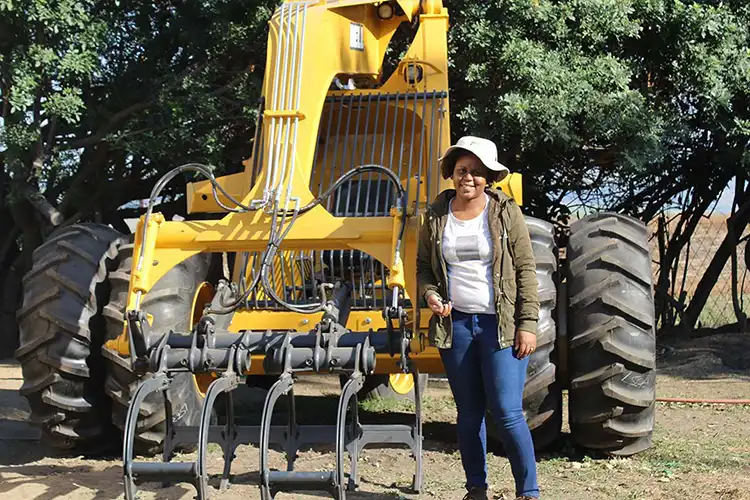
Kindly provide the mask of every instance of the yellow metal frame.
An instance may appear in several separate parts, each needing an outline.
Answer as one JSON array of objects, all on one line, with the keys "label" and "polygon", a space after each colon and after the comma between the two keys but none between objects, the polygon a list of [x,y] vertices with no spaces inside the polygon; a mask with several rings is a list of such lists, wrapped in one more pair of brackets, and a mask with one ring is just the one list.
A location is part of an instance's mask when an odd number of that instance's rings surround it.
[{"label": "yellow metal frame", "polygon": [[[358,90],[363,93],[449,92],[447,47],[448,13],[440,0],[397,0],[405,15],[387,20],[380,20],[376,14],[377,1],[343,1],[311,3],[306,12],[307,33],[304,37],[299,105],[297,109],[285,109],[284,105],[264,110],[264,131],[272,117],[297,119],[298,134],[293,177],[285,179],[303,205],[313,200],[315,195],[310,188],[319,125],[326,97],[348,92],[329,90],[334,77],[363,76],[376,81],[381,73],[386,48],[400,23],[414,21],[420,23],[415,38],[396,71],[379,88]],[[146,242],[142,240],[143,216],[136,230],[134,256],[144,250],[144,267],[139,271],[134,258],[127,306],[129,310],[137,307],[136,293],[146,294],[157,281],[181,261],[201,252],[263,252],[267,246],[272,218],[263,211],[230,213],[221,219],[177,222],[167,221],[158,213],[152,215],[146,226]],[[393,212],[391,217],[335,217],[319,205],[298,218],[284,240],[283,251],[352,249],[362,251],[383,263],[391,270],[388,285],[402,287],[410,298],[418,296],[415,269],[419,217],[407,217],[400,261],[393,261],[396,239],[404,213]],[[230,331],[277,329],[307,331],[315,325],[320,315],[240,309],[232,317]],[[218,178],[217,182],[233,197],[246,205],[262,197],[268,171],[263,167],[253,183],[252,158],[244,162],[244,171]],[[410,311],[420,321],[412,348],[420,372],[444,372],[437,350],[428,347],[425,337],[430,311]],[[275,67],[282,24],[278,10],[270,21],[263,95],[268,105],[274,96],[273,76],[283,68]],[[214,200],[210,182],[189,183],[187,190],[187,208],[190,213],[224,212]],[[412,199],[408,200],[407,215],[419,214],[426,203],[449,184],[439,176],[437,165],[428,165],[417,165],[423,173],[432,168],[436,182],[431,193],[423,192],[419,200],[414,199],[415,189],[410,189]],[[385,327],[379,311],[352,311],[348,327],[357,330]],[[450,143],[448,99],[444,99],[442,125],[434,142],[445,147]],[[395,358],[378,356],[376,372],[381,373],[399,372]],[[124,325],[123,335],[107,344],[122,355],[128,355],[129,349]],[[422,81],[409,83],[403,74],[409,65],[419,65],[422,70]],[[501,187],[520,199],[520,179],[511,175]],[[262,142],[255,145],[254,154],[267,153],[272,144],[271,134],[264,132]],[[361,31],[363,50],[352,50],[350,36],[353,25]],[[414,106],[411,112],[417,114],[423,127],[432,126],[431,119]],[[250,374],[262,373],[262,363],[253,361]],[[226,206],[233,204],[220,193],[219,197]],[[401,178],[404,186],[416,180]]]}]

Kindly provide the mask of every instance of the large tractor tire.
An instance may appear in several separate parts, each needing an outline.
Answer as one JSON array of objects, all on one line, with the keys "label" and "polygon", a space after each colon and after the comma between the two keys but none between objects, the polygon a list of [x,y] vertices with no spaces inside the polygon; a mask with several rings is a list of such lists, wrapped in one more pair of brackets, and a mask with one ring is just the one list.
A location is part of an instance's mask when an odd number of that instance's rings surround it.
[{"label": "large tractor tire", "polygon": [[41,428],[43,437],[54,447],[64,449],[96,447],[101,450],[103,441],[113,435],[108,416],[111,407],[102,387],[105,368],[100,352],[104,336],[102,309],[109,296],[107,276],[108,266],[113,265],[117,252],[115,243],[121,234],[108,226],[97,224],[76,224],[57,231],[44,243],[34,251],[32,269],[23,277],[23,304],[17,315],[20,332],[20,345],[15,354],[22,366],[24,382],[19,392],[27,398],[31,410],[30,421]]},{"label": "large tractor tire", "polygon": [[[152,328],[158,331],[188,332],[193,315],[193,302],[200,285],[208,275],[210,264],[210,254],[198,254],[187,259],[168,271],[143,298],[141,305],[142,311],[153,316]],[[102,351],[108,362],[105,390],[112,401],[111,421],[120,429],[124,430],[127,411],[132,396],[141,380],[131,370],[130,359],[105,346]],[[118,269],[110,274],[111,294],[109,303],[103,311],[107,322],[107,340],[114,339],[121,335],[131,272],[134,245],[131,238],[120,246]],[[162,393],[149,394],[141,407],[136,433],[135,452],[142,455],[152,455],[160,452],[163,448],[166,427],[165,422],[166,418]],[[169,391],[172,407],[174,425],[199,425],[203,396],[192,373],[178,373],[173,378]]]},{"label": "large tractor tire", "polygon": [[569,263],[567,276],[569,353],[571,381],[569,390],[570,406],[569,416],[572,439],[576,445],[614,455],[628,456],[647,449],[651,446],[655,408],[655,316],[652,289],[651,261],[646,227],[638,220],[618,214],[603,212],[573,222],[567,250]]},{"label": "large tractor tire", "polygon": [[[561,431],[562,419],[562,401],[561,386],[556,379],[556,327],[555,316],[557,301],[558,267],[558,250],[555,242],[553,225],[540,219],[525,217],[536,262],[536,271],[538,283],[538,294],[540,303],[539,320],[537,326],[537,349],[529,357],[526,382],[523,395],[523,408],[527,423],[531,431],[535,449],[540,450],[547,448],[558,439]],[[499,441],[500,437],[493,419],[487,418],[487,427],[490,437]]]}]

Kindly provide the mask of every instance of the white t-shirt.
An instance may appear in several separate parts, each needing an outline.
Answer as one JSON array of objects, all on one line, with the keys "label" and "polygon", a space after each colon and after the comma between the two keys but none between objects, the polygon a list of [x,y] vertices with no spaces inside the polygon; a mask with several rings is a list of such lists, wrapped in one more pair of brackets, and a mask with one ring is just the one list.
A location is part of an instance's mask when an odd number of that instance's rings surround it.
[{"label": "white t-shirt", "polygon": [[488,220],[489,196],[482,213],[473,219],[464,221],[457,219],[452,213],[452,201],[449,207],[449,214],[442,238],[442,252],[447,265],[449,298],[454,308],[464,313],[477,314],[495,314],[492,272],[493,249]]}]

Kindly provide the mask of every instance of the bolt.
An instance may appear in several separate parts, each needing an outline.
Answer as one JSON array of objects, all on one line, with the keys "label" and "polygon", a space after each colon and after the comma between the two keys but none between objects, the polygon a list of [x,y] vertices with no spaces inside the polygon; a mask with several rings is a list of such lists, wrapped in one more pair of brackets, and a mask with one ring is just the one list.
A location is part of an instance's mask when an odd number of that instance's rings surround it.
[{"label": "bolt", "polygon": [[309,320],[307,319],[302,319],[300,323],[301,325],[305,325],[309,324]]},{"label": "bolt", "polygon": [[157,266],[159,263],[159,261],[158,260],[154,260],[152,264],[153,266]]},{"label": "bolt", "polygon": [[363,324],[365,324],[366,325],[371,323],[372,322],[371,318],[367,317],[363,320]]}]

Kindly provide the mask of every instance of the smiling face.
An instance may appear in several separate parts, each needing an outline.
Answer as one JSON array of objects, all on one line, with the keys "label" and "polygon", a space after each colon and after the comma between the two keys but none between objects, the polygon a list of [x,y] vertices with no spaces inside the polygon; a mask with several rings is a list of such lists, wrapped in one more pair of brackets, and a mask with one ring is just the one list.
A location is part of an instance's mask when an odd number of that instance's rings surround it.
[{"label": "smiling face", "polygon": [[483,195],[488,179],[490,172],[474,154],[463,154],[455,161],[452,178],[456,192],[456,196],[466,201],[471,200]]}]

